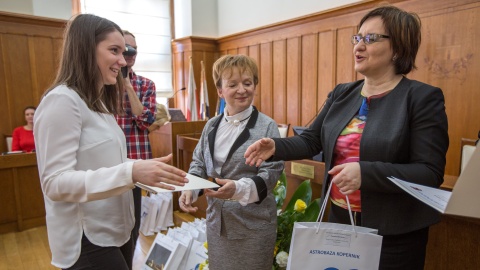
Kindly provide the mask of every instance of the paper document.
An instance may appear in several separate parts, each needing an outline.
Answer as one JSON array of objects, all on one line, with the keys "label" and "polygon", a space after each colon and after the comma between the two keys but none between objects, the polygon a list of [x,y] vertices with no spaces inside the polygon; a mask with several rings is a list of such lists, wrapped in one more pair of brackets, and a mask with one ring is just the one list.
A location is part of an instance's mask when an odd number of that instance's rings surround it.
[{"label": "paper document", "polygon": [[442,213],[449,215],[460,216],[480,219],[480,210],[478,206],[480,205],[480,196],[478,196],[478,190],[480,190],[480,148],[477,145],[470,159],[465,167],[462,171],[453,188],[452,192],[446,191],[439,189],[411,183],[392,177],[387,177],[393,182],[405,191],[421,201],[432,207]]},{"label": "paper document", "polygon": [[150,186],[140,183],[136,183],[135,185],[141,188],[153,193],[170,192],[189,190],[204,189],[221,187],[219,185],[213,182],[187,173],[187,174],[186,178],[190,181],[187,184],[186,182],[184,186],[176,186],[172,185],[170,186],[175,187],[175,190],[170,190],[157,187]]},{"label": "paper document", "polygon": [[432,207],[438,211],[444,213],[449,200],[451,196],[451,192],[439,189],[407,182],[394,177],[386,177],[390,180],[405,191],[419,200]]}]

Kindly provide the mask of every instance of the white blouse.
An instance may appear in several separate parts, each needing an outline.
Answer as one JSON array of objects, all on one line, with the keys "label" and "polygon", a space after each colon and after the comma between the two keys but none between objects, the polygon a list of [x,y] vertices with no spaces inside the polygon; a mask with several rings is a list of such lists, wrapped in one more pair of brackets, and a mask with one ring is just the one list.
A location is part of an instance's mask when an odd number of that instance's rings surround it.
[{"label": "white blouse", "polygon": [[[224,119],[221,120],[216,134],[215,145],[214,147],[215,151],[213,159],[216,172],[220,174],[223,165],[233,144],[244,129],[253,111],[252,105],[249,108],[235,115],[229,116],[227,114],[227,109],[224,110]],[[234,181],[236,188],[235,194],[233,195],[232,199],[237,200],[243,207],[249,203],[257,202],[259,199],[257,190],[255,184],[251,178],[242,178],[237,181]]]},{"label": "white blouse", "polygon": [[134,186],[132,178],[133,161],[127,159],[125,136],[112,115],[99,113],[91,111],[75,91],[65,86],[58,86],[47,94],[42,100],[36,111],[34,118],[34,134],[38,167],[45,202],[47,227],[49,242],[52,253],[52,265],[61,268],[69,268],[80,258],[81,240],[83,233],[94,245],[105,246],[121,246],[129,240],[134,221],[133,197],[131,190]]}]

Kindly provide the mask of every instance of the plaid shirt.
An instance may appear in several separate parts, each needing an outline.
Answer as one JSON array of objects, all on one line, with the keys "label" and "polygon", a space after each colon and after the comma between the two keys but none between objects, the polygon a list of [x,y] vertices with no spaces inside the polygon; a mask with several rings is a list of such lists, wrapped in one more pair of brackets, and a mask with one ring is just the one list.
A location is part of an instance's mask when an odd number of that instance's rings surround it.
[{"label": "plaid shirt", "polygon": [[126,137],[126,142],[128,153],[128,158],[135,159],[152,159],[152,154],[148,136],[148,127],[155,121],[156,103],[156,91],[155,84],[150,80],[144,77],[137,75],[132,70],[130,81],[136,93],[144,108],[142,114],[137,116],[132,114],[131,105],[126,90],[124,94],[124,101],[123,105],[125,110],[125,115],[116,115],[117,122],[124,132]]}]

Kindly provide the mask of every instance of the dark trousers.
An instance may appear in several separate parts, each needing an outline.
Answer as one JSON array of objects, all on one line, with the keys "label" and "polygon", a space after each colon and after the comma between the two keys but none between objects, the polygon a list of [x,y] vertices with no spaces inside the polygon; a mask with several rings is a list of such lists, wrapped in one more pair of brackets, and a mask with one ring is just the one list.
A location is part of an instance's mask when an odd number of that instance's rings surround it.
[{"label": "dark trousers", "polygon": [[134,227],[132,231],[133,249],[135,250],[136,245],[138,237],[139,237],[139,232],[141,217],[141,207],[142,201],[141,188],[137,187],[136,186],[133,190],[134,210],[135,222]]},{"label": "dark trousers", "polygon": [[[406,269],[411,270],[423,270],[424,267],[429,228],[427,227],[415,231],[397,235],[383,235],[382,245],[379,268],[381,270],[393,270],[395,269],[402,270]],[[333,204],[332,203],[329,215],[329,222],[345,224],[351,224],[348,212],[349,211]],[[353,213],[355,225],[361,226],[361,213],[357,212],[358,213]]]},{"label": "dark trousers", "polygon": [[132,269],[133,253],[134,247],[131,239],[121,247],[102,247],[92,244],[84,234],[82,238],[80,257],[72,267],[66,269],[71,270],[127,270]]}]

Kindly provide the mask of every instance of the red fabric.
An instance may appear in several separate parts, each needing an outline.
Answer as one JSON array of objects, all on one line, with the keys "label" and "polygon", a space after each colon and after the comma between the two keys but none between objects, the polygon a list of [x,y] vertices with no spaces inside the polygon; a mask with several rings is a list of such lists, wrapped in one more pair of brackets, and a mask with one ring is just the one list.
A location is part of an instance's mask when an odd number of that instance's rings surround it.
[{"label": "red fabric", "polygon": [[23,127],[18,127],[14,129],[12,136],[12,151],[18,151],[31,152],[35,149],[35,145],[33,133],[33,130],[27,130],[22,126]]}]

